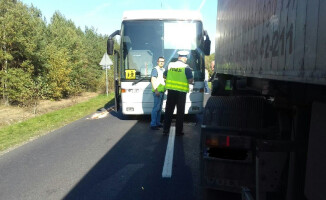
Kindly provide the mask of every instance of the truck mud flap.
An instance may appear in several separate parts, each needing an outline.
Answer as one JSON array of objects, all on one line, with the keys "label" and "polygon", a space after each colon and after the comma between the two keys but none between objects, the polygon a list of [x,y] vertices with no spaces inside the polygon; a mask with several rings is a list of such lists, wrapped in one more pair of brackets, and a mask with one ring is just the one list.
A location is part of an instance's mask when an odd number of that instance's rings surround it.
[{"label": "truck mud flap", "polygon": [[204,112],[203,123],[201,130],[201,157],[200,161],[201,173],[201,183],[203,187],[234,192],[241,193],[244,186],[255,191],[255,157],[256,159],[255,139],[269,137],[275,133],[268,129],[272,124],[272,119],[273,115],[269,115],[271,108],[264,97],[254,96],[215,96],[208,99]]},{"label": "truck mud flap", "polygon": [[[234,134],[226,135],[226,132],[221,131],[222,134],[216,134],[213,130],[205,128],[203,125],[201,131],[202,151],[202,155],[200,160],[201,170],[201,183],[203,187],[208,188],[239,193],[241,193],[241,187],[246,186],[252,188],[254,187],[255,178],[255,173],[254,169],[255,165],[254,160],[254,155],[252,147],[252,137],[233,135]],[[209,144],[210,136],[213,136],[215,140],[217,139],[220,147],[215,147]],[[229,137],[228,141],[231,148],[226,146],[226,138]]]}]

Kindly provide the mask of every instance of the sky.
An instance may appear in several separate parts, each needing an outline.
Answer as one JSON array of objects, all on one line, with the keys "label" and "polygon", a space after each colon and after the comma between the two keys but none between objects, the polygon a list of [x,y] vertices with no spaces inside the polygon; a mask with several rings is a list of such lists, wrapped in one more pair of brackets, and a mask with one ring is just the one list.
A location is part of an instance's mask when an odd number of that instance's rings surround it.
[{"label": "sky", "polygon": [[90,27],[94,27],[97,33],[109,35],[116,30],[120,29],[122,16],[124,11],[129,10],[165,9],[178,9],[199,10],[203,17],[203,22],[204,28],[208,33],[211,40],[211,53],[215,52],[215,45],[214,38],[215,40],[216,22],[217,0],[22,0],[20,1],[29,6],[32,5],[42,11],[43,18],[44,16],[49,23],[54,12],[59,11],[65,18],[74,22],[76,26],[84,30],[85,26]]}]

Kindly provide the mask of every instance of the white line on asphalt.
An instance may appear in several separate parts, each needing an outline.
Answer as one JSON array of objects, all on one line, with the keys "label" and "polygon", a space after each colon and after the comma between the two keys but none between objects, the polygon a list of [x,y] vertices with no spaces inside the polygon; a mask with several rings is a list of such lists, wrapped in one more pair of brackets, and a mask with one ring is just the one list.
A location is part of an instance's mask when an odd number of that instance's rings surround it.
[{"label": "white line on asphalt", "polygon": [[165,155],[165,159],[162,173],[162,177],[165,178],[171,178],[172,174],[173,155],[174,151],[175,132],[175,127],[173,126],[171,126],[169,136],[166,153]]}]

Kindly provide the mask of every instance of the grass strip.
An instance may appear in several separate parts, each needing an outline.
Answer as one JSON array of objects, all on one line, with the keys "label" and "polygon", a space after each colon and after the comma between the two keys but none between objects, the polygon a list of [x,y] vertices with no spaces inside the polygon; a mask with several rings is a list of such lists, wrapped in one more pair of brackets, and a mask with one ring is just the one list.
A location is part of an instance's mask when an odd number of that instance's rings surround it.
[{"label": "grass strip", "polygon": [[95,112],[99,109],[103,107],[114,99],[114,94],[109,94],[109,96],[104,95],[100,95],[91,99],[88,101],[73,105],[73,106],[62,109],[41,115],[15,124],[3,127],[0,131],[0,152],[19,144],[27,141],[32,138],[36,137],[50,131],[52,131],[67,124],[77,120],[87,115]]}]

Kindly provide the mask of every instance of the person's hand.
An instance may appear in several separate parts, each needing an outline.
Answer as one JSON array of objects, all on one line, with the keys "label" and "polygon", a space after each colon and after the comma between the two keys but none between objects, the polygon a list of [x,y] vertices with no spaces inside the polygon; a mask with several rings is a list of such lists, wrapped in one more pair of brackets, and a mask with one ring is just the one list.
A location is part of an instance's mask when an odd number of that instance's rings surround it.
[{"label": "person's hand", "polygon": [[160,93],[157,91],[155,91],[156,96],[160,96]]}]

